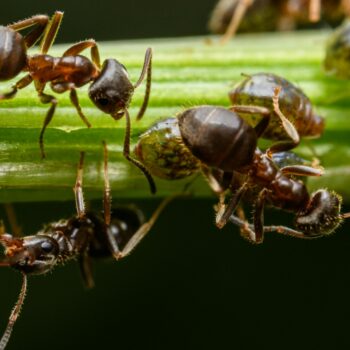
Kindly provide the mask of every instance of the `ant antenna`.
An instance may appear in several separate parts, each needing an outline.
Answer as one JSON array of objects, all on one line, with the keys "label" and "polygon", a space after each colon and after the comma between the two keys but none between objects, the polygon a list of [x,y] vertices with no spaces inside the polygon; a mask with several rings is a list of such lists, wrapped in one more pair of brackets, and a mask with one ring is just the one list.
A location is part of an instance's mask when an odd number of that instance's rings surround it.
[{"label": "ant antenna", "polygon": [[4,350],[10,338],[13,328],[14,325],[19,315],[26,295],[27,287],[27,278],[26,274],[22,273],[23,278],[22,287],[17,301],[10,315],[8,323],[5,331],[0,341],[0,350]]}]

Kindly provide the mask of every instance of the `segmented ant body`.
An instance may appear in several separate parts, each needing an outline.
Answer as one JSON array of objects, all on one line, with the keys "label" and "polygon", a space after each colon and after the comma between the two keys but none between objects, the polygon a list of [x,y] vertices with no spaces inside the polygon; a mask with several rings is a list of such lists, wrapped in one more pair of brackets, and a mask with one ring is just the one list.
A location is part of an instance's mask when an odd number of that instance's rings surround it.
[{"label": "segmented ant body", "polygon": [[[34,82],[39,98],[42,103],[51,105],[46,115],[39,137],[39,142],[42,158],[45,158],[44,143],[44,132],[53,118],[58,101],[55,97],[44,92],[47,83],[49,83],[52,90],[57,93],[69,92],[71,101],[80,117],[87,127],[91,127],[80,106],[76,89],[90,83],[89,90],[89,96],[93,103],[103,112],[111,115],[116,121],[125,115],[126,121],[126,128],[123,153],[126,159],[138,167],[148,179],[152,194],[156,191],[154,181],[143,165],[130,156],[130,119],[128,108],[134,91],[142,82],[147,75],[146,91],[144,99],[136,120],[141,119],[147,107],[150,93],[151,84],[152,50],[148,48],[145,55],[144,65],[138,81],[133,85],[130,81],[125,67],[115,59],[106,59],[101,68],[99,51],[95,41],[91,39],[77,43],[66,50],[61,57],[53,57],[47,54],[54,41],[63,17],[63,12],[56,11],[50,22],[47,16],[39,15],[5,27],[0,27],[0,80],[7,80],[13,78],[21,71],[28,73],[16,83],[10,92],[0,96],[0,100],[13,98],[19,89],[22,89]],[[42,36],[40,53],[35,55],[27,55],[27,49],[36,43]],[[17,31],[36,24],[38,26],[24,37]],[[89,47],[91,51],[91,60],[79,54]]]},{"label": "segmented ant body", "polygon": [[269,125],[261,136],[271,140],[282,140],[289,137],[280,125],[280,119],[274,111],[273,100],[274,91],[277,87],[281,88],[279,99],[279,107],[283,114],[294,126],[298,133],[302,137],[315,138],[320,136],[323,132],[325,123],[324,118],[316,114],[308,97],[304,94],[302,90],[290,82],[286,79],[271,73],[259,73],[251,75],[247,75],[245,79],[236,85],[229,93],[229,97],[235,111],[250,124],[254,126],[263,118],[262,114],[271,114]]},{"label": "segmented ant body", "polygon": [[91,268],[91,258],[112,257],[118,260],[130,254],[132,251],[151,229],[161,212],[174,196],[164,200],[159,206],[148,221],[144,222],[143,213],[133,206],[111,209],[110,189],[109,185],[107,163],[107,149],[105,144],[104,160],[104,177],[105,181],[104,198],[104,215],[93,212],[86,212],[85,208],[82,184],[83,178],[83,165],[84,155],[82,151],[78,168],[76,183],[74,187],[77,215],[71,218],[49,224],[43,230],[32,236],[16,237],[6,233],[0,234],[0,242],[5,249],[5,258],[0,262],[0,266],[10,266],[21,272],[23,276],[23,286],[16,305],[11,314],[8,325],[0,342],[0,350],[4,349],[9,340],[14,324],[19,314],[23,302],[27,284],[27,275],[40,275],[52,270],[55,266],[73,259],[78,259],[83,279],[87,287],[93,287],[94,283]]},{"label": "segmented ant body", "polygon": [[[268,127],[271,114],[266,114],[254,128],[233,111],[213,106],[202,106],[189,109],[179,114],[177,118],[180,137],[173,138],[172,142],[178,141],[178,146],[186,147],[199,164],[211,187],[219,195],[220,199],[217,211],[216,223],[219,228],[224,226],[238,207],[242,197],[250,191],[257,193],[255,200],[254,227],[241,218],[240,226],[249,240],[255,243],[262,243],[265,229],[263,216],[265,204],[287,211],[295,213],[296,217],[295,222],[296,230],[286,227],[275,229],[280,233],[301,238],[314,238],[329,234],[334,231],[346,215],[340,214],[341,206],[341,197],[334,192],[323,189],[310,194],[303,182],[295,178],[295,176],[318,176],[322,175],[322,170],[301,164],[284,165],[285,159],[279,162],[280,168],[272,159],[273,154],[290,150],[298,144],[299,140],[297,133],[293,126],[279,109],[278,100],[279,89],[276,89],[273,99],[273,105],[275,113],[279,117],[286,132],[293,141],[284,141],[273,144],[267,151],[263,152],[257,147],[257,140],[265,131]],[[141,160],[152,162],[155,158],[146,154],[142,139],[136,147],[136,153]],[[169,162],[162,160],[155,165],[158,172],[163,172],[166,178],[167,173],[163,168],[164,164],[172,166],[171,154]],[[225,193],[228,188],[233,194],[229,201],[225,206]],[[268,227],[266,231],[272,230]]]},{"label": "segmented ant body", "polygon": [[221,40],[222,44],[226,42],[237,32],[238,28],[244,31],[269,31],[277,29],[280,30],[290,30],[300,26],[304,26],[309,22],[318,22],[322,16],[327,23],[339,23],[345,16],[350,14],[350,4],[349,0],[332,0],[328,1],[314,0],[220,0],[215,7],[212,13],[209,23],[209,28],[213,33],[224,34]]}]

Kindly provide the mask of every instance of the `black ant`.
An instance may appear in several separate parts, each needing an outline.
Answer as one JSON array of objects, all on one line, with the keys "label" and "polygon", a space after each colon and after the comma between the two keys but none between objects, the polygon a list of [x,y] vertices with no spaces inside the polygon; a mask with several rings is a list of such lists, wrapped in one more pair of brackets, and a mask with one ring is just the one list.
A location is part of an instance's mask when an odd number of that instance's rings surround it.
[{"label": "black ant", "polygon": [[[133,85],[130,81],[125,67],[115,59],[106,59],[101,67],[99,51],[96,42],[92,39],[83,41],[75,44],[66,50],[61,57],[53,57],[47,54],[54,41],[63,17],[63,12],[56,11],[50,21],[47,16],[38,15],[5,27],[0,27],[0,80],[8,80],[15,77],[23,70],[28,73],[15,84],[10,92],[0,96],[0,100],[13,98],[19,89],[23,89],[34,81],[35,88],[42,103],[51,105],[46,115],[39,137],[39,142],[42,158],[45,158],[44,143],[43,139],[45,130],[53,118],[58,101],[54,96],[44,93],[45,85],[50,82],[51,89],[57,93],[70,92],[70,99],[86,126],[91,128],[91,125],[81,110],[76,89],[90,83],[89,96],[93,103],[102,111],[112,116],[116,121],[125,115],[126,125],[123,153],[126,159],[138,167],[148,179],[152,194],[156,191],[155,183],[147,170],[142,164],[130,156],[130,136],[131,128],[128,108],[134,91],[142,82],[146,75],[146,89],[143,102],[136,119],[141,119],[146,110],[150,94],[151,84],[152,58],[152,49],[148,48],[145,55],[144,64],[138,81]],[[41,36],[40,53],[35,55],[27,55],[27,49],[35,44]],[[23,37],[18,31],[37,24],[36,28]],[[89,47],[91,51],[91,60],[79,54]]]},{"label": "black ant", "polygon": [[327,1],[315,0],[219,0],[212,13],[209,23],[209,29],[214,33],[223,34],[221,41],[222,45],[232,38],[240,26],[242,20],[247,16],[247,27],[250,31],[275,30],[276,28],[280,30],[290,30],[295,28],[299,24],[305,25],[306,21],[313,22],[319,22],[322,14],[324,14],[327,20],[333,22],[337,22],[344,17],[344,13],[347,17],[350,13],[350,4],[349,0],[331,0]]},{"label": "black ant", "polygon": [[[235,111],[213,106],[202,106],[186,110],[177,116],[177,123],[171,123],[171,128],[177,127],[178,134],[171,138],[171,143],[176,143],[179,148],[186,148],[192,156],[193,162],[189,156],[188,162],[194,165],[191,173],[196,172],[200,167],[211,187],[219,196],[220,200],[217,208],[216,223],[219,228],[223,227],[238,207],[242,197],[250,192],[256,193],[255,199],[254,229],[241,217],[240,226],[249,240],[255,243],[262,243],[265,229],[263,215],[265,203],[296,214],[295,223],[297,230],[286,228],[279,228],[277,232],[301,238],[314,238],[329,234],[335,230],[340,223],[349,214],[340,214],[341,206],[341,197],[334,192],[323,189],[309,194],[304,183],[293,177],[298,176],[319,176],[323,173],[322,169],[299,164],[287,165],[280,168],[272,161],[273,154],[290,150],[298,145],[300,138],[292,123],[283,115],[279,107],[278,100],[280,89],[276,87],[273,98],[273,107],[291,141],[283,141],[273,144],[267,151],[263,152],[257,147],[257,141],[263,134],[268,127],[272,112],[264,115],[254,128],[238,115]],[[140,141],[136,148],[136,153],[141,160],[153,161],[158,172],[162,173],[165,178],[169,174],[169,170],[164,169],[164,165],[177,167],[182,162],[176,161],[178,150],[170,155],[166,154],[157,158],[147,156],[144,144]],[[230,190],[233,194],[227,206],[224,202],[226,190]],[[169,128],[165,133],[168,139],[168,132],[174,129]]]},{"label": "black ant", "polygon": [[135,207],[120,207],[114,210],[111,209],[111,198],[108,174],[108,158],[106,145],[104,142],[104,182],[103,217],[100,213],[92,212],[86,212],[83,191],[83,172],[84,152],[81,152],[74,189],[77,215],[70,218],[51,223],[35,235],[22,237],[15,237],[6,233],[0,234],[0,243],[5,247],[5,258],[0,262],[0,266],[10,266],[21,272],[23,277],[22,287],[16,305],[12,311],[5,331],[0,341],[0,350],[4,349],[10,338],[14,324],[19,315],[27,289],[27,276],[44,274],[51,270],[57,265],[76,258],[79,263],[82,276],[86,286],[90,288],[94,286],[94,282],[91,269],[91,258],[113,257],[119,260],[130,254],[150,230],[165,207],[175,196],[169,197],[162,201],[148,221],[144,223],[143,213]]}]

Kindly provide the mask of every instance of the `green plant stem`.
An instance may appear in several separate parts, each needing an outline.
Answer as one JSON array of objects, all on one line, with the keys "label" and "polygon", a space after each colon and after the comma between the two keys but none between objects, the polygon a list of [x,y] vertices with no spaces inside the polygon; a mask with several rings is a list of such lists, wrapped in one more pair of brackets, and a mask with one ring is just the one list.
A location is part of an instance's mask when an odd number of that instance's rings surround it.
[{"label": "green plant stem", "polygon": [[[264,71],[281,75],[300,86],[313,102],[318,113],[325,116],[327,120],[326,132],[322,138],[304,143],[297,149],[300,155],[311,158],[309,143],[313,146],[327,172],[321,179],[309,179],[308,183],[311,189],[322,187],[332,188],[343,195],[346,201],[350,201],[350,154],[348,146],[350,124],[348,91],[350,83],[326,76],[322,69],[325,41],[329,32],[310,32],[304,33],[236,36],[227,46],[220,46],[215,42],[209,46],[203,38],[187,38],[164,40],[150,40],[100,43],[101,58],[115,57],[127,67],[132,81],[137,81],[140,72],[146,47],[154,48],[152,89],[149,107],[144,118],[139,122],[132,121],[133,143],[138,135],[159,119],[174,116],[187,107],[203,104],[230,106],[227,94],[234,84],[241,80],[241,73],[250,74]],[[79,151],[86,150],[84,184],[88,197],[101,197],[103,185],[102,152],[101,140],[106,140],[110,150],[110,177],[114,197],[150,197],[147,181],[139,171],[124,160],[122,154],[125,120],[115,121],[95,108],[87,96],[87,85],[77,91],[84,112],[93,126],[90,130],[86,128],[70,103],[68,94],[57,95],[59,103],[55,116],[45,134],[46,160],[42,161],[39,156],[38,137],[48,106],[40,103],[33,86],[21,90],[13,100],[1,101],[0,118],[0,183],[1,191],[0,202],[69,199],[73,198],[71,189],[74,184]],[[186,181],[157,181],[158,194],[163,196],[176,191],[181,191]],[[143,99],[144,89],[142,85],[135,93],[130,110],[133,119]],[[194,190],[197,195],[207,196],[211,194],[205,181],[195,181]],[[60,55],[68,45],[53,47],[51,54]],[[1,84],[1,91],[7,91],[14,81]]]}]

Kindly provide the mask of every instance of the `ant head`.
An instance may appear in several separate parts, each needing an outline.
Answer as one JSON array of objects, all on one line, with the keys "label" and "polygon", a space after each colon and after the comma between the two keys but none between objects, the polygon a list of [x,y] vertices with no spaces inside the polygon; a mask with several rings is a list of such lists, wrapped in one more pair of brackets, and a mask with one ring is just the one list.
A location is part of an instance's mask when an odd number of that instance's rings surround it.
[{"label": "ant head", "polygon": [[313,193],[306,209],[298,213],[295,224],[297,229],[305,233],[306,235],[313,236],[329,235],[337,228],[344,217],[340,214],[342,201],[342,197],[333,191],[329,191],[324,188]]},{"label": "ant head", "polygon": [[126,68],[115,59],[108,59],[104,61],[102,69],[99,75],[89,87],[89,96],[93,103],[101,110],[106,113],[111,114],[114,119],[119,119],[123,116],[125,108],[128,108],[135,87],[130,82]]},{"label": "ant head", "polygon": [[43,235],[27,236],[23,238],[13,238],[11,235],[5,234],[0,236],[0,243],[4,246],[6,255],[5,262],[10,266],[20,271],[25,274],[42,274],[47,272],[53,268],[57,261],[59,250],[57,242],[49,236]]}]

